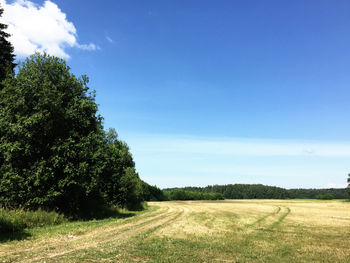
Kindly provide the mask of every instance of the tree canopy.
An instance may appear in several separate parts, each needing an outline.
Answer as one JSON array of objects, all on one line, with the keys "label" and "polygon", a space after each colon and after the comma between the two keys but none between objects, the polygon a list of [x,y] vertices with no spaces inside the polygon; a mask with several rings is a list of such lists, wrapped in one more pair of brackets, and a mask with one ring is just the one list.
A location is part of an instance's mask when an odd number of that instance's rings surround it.
[{"label": "tree canopy", "polygon": [[[13,53],[14,49],[10,42],[7,39],[10,35],[4,31],[7,29],[7,25],[0,23],[0,62],[1,60],[0,67],[0,89],[2,86],[1,82],[5,79],[8,74],[12,74],[16,64],[14,63],[15,57]],[[4,10],[3,10],[0,5],[0,18],[2,15]]]},{"label": "tree canopy", "polygon": [[20,66],[17,74],[13,81],[7,83],[0,92],[0,128],[1,136],[0,199],[2,203],[8,206],[47,207],[56,207],[62,210],[80,210],[87,199],[96,200],[98,193],[98,174],[101,167],[101,144],[103,136],[101,117],[97,115],[97,108],[93,94],[88,94],[87,77],[77,78],[69,72],[69,68],[63,60],[46,55],[35,54],[29,58]]}]

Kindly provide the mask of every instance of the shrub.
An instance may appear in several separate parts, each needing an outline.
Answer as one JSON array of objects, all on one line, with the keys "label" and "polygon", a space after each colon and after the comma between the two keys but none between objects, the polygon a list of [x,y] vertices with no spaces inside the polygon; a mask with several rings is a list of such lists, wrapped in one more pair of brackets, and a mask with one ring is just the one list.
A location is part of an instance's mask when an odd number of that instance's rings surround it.
[{"label": "shrub", "polygon": [[26,228],[40,227],[48,225],[54,225],[62,223],[68,221],[63,215],[56,212],[48,212],[40,209],[35,211],[30,211],[22,209],[11,210],[0,208],[0,233],[4,234],[9,233],[13,233],[21,231]]}]

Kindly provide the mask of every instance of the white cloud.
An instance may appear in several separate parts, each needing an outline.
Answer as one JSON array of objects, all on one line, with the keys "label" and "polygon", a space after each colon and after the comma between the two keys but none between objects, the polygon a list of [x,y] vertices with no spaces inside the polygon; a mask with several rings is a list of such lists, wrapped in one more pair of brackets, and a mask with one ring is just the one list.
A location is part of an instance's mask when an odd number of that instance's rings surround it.
[{"label": "white cloud", "polygon": [[67,20],[66,14],[62,12],[56,4],[50,1],[45,1],[43,5],[41,6],[27,0],[17,0],[10,4],[9,4],[4,0],[0,0],[0,4],[4,10],[3,16],[0,21],[8,25],[7,32],[11,34],[9,41],[14,45],[15,53],[18,57],[25,57],[32,54],[37,51],[41,52],[45,51],[49,54],[64,58],[69,58],[69,56],[66,52],[65,49],[69,47],[75,47],[84,50],[95,50],[100,49],[94,44],[79,44],[77,40],[77,34],[76,29],[73,23]]}]

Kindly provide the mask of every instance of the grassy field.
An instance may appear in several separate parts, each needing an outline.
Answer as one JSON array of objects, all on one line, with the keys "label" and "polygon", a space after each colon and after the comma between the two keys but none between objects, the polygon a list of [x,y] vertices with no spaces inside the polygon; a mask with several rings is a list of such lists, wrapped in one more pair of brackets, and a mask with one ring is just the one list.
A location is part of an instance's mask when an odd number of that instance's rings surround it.
[{"label": "grassy field", "polygon": [[48,227],[28,229],[26,233],[19,236],[13,236],[11,240],[0,239],[0,262],[350,262],[350,203],[342,201],[290,200],[226,200],[222,201],[151,202],[148,209],[142,212],[124,213],[121,218],[114,218],[84,222],[72,222]]}]

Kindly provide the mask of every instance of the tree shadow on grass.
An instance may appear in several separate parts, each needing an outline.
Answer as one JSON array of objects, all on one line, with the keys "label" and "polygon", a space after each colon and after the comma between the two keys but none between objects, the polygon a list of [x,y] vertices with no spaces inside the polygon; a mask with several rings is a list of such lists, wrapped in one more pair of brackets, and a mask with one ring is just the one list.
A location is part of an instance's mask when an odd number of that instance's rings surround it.
[{"label": "tree shadow on grass", "polygon": [[135,216],[135,213],[131,211],[122,211],[118,208],[114,207],[103,207],[105,208],[100,208],[97,210],[93,210],[85,211],[81,214],[76,217],[74,217],[70,218],[74,220],[71,221],[76,221],[83,220],[81,221],[98,220],[102,220],[111,218],[116,219],[128,218],[129,217]]},{"label": "tree shadow on grass", "polygon": [[0,243],[5,243],[11,241],[17,241],[24,240],[30,237],[32,235],[27,232],[23,230],[21,231],[20,231],[9,233],[0,233]]},{"label": "tree shadow on grass", "polygon": [[111,213],[103,214],[99,215],[95,215],[95,216],[91,218],[87,218],[85,219],[92,220],[90,219],[98,220],[111,219],[109,218],[117,219],[121,219],[128,218],[136,215],[134,214],[136,213],[128,212],[122,213],[116,212]]}]

